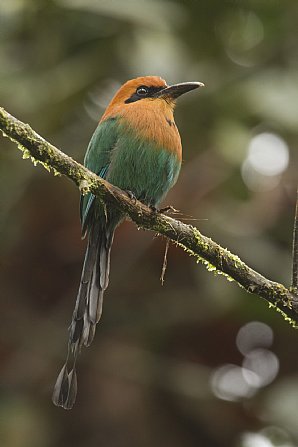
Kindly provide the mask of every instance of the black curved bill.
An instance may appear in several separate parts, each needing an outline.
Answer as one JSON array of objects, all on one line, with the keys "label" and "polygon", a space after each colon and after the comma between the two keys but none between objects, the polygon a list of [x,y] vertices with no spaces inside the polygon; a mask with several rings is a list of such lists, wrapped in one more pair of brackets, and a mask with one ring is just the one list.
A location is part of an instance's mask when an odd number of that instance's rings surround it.
[{"label": "black curved bill", "polygon": [[183,83],[175,84],[173,85],[165,88],[159,91],[154,94],[154,97],[159,98],[164,98],[168,97],[172,99],[176,99],[177,98],[183,94],[200,87],[203,87],[205,85],[201,82],[187,82]]}]

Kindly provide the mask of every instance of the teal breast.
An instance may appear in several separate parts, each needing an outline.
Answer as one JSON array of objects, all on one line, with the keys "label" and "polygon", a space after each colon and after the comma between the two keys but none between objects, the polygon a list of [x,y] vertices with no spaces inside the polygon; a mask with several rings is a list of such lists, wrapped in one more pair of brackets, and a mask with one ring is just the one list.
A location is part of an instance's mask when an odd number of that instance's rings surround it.
[{"label": "teal breast", "polygon": [[176,183],[179,174],[181,163],[177,155],[169,150],[159,146],[154,142],[142,137],[137,133],[124,124],[119,124],[118,138],[114,148],[111,153],[110,164],[107,173],[106,179],[113,184],[125,190],[129,190],[134,194],[136,198],[149,205],[154,206],[159,204],[172,186]]}]

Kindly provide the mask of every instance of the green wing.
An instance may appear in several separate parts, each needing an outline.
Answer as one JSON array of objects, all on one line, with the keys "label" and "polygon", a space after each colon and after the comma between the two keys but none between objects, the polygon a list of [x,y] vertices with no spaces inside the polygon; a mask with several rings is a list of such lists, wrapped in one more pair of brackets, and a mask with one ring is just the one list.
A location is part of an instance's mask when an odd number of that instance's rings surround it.
[{"label": "green wing", "polygon": [[[118,126],[117,119],[113,118],[110,118],[99,124],[92,137],[88,146],[84,160],[84,164],[87,168],[101,177],[106,178],[111,160],[111,153],[117,142],[118,138]],[[81,196],[80,207],[80,214],[83,234],[85,234],[95,197],[91,192],[85,196]]]}]

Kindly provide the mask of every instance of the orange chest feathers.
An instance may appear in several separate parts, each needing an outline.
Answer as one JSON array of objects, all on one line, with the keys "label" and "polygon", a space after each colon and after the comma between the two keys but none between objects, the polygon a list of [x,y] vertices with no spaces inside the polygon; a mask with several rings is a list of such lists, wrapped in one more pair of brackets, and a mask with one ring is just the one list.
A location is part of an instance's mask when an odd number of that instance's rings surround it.
[{"label": "orange chest feathers", "polygon": [[172,104],[167,104],[163,101],[155,100],[153,101],[149,99],[129,105],[129,107],[115,107],[104,114],[101,121],[114,117],[119,117],[124,119],[127,125],[142,138],[146,139],[153,142],[159,147],[167,150],[175,154],[180,162],[182,159],[182,149],[180,135],[174,120]]}]

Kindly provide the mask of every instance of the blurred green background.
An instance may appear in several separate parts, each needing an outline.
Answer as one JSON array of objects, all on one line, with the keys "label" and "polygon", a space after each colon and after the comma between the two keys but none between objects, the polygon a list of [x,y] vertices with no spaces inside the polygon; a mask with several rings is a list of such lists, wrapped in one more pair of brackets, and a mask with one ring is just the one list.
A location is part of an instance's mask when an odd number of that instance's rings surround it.
[{"label": "blurred green background", "polygon": [[[1,137],[0,142],[0,296],[1,314],[0,337],[0,441],[4,447],[93,447],[97,446],[120,447],[198,447],[293,447],[298,445],[298,334],[283,318],[257,297],[245,293],[238,286],[208,272],[179,248],[170,247],[165,286],[159,282],[165,241],[126,222],[118,230],[113,248],[110,286],[105,296],[104,313],[92,347],[83,351],[79,361],[79,395],[74,409],[68,413],[51,404],[51,392],[66,352],[67,331],[78,286],[85,244],[81,239],[78,212],[79,192],[67,178],[56,178],[22,158],[15,145]],[[206,88],[181,98],[176,111],[176,120],[183,140],[184,161],[179,181],[165,201],[182,211],[184,221],[195,224],[202,232],[236,253],[251,266],[271,279],[289,284],[291,273],[291,243],[298,161],[298,27],[298,0],[253,0],[249,1],[199,0],[1,0],[0,8],[0,104],[68,154],[81,161],[92,133],[109,100],[122,82],[140,75],[160,75],[170,83],[194,80],[205,82]]]}]

